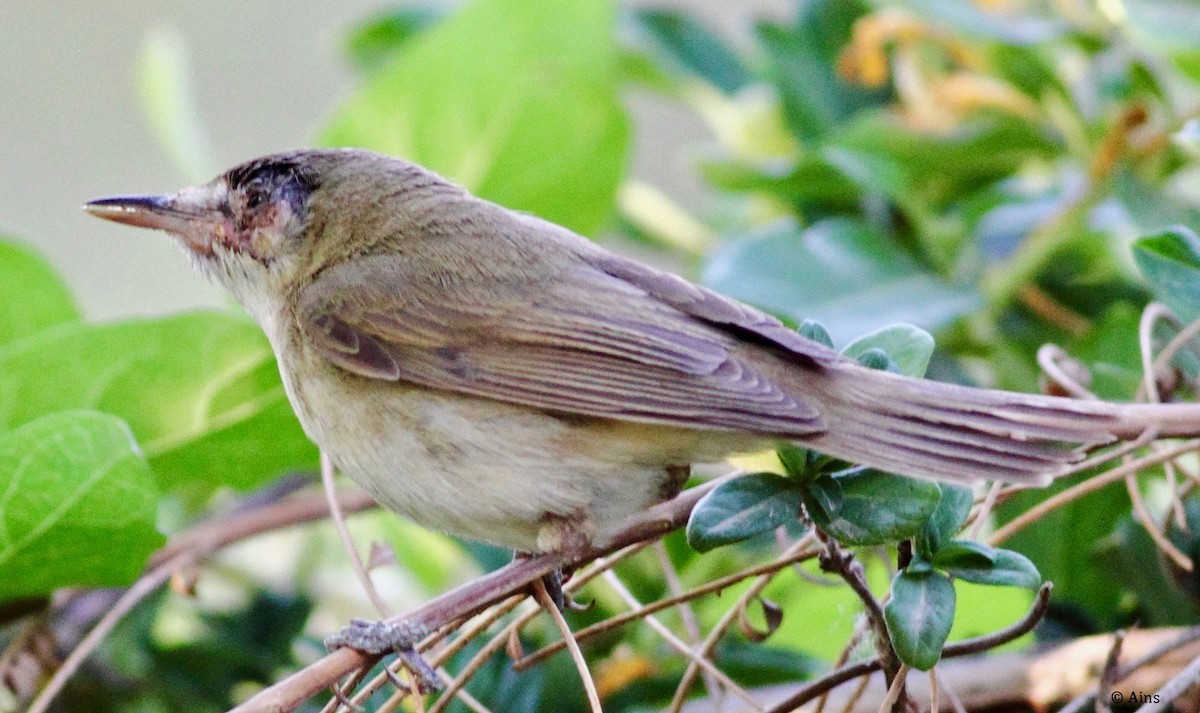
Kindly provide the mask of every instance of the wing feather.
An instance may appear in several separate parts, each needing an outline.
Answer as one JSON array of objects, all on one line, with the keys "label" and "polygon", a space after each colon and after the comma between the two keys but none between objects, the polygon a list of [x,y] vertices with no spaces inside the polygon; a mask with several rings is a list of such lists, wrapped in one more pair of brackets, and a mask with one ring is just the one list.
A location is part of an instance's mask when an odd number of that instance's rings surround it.
[{"label": "wing feather", "polygon": [[[745,430],[782,435],[813,433],[825,427],[814,405],[787,393],[736,353],[736,337],[721,323],[743,321],[742,328],[790,331],[770,318],[735,303],[712,302],[708,295],[679,292],[670,304],[644,288],[602,269],[577,262],[548,279],[500,279],[484,274],[476,280],[446,279],[403,266],[401,256],[380,256],[357,261],[353,274],[335,267],[325,273],[303,294],[297,316],[308,341],[328,360],[349,371],[372,378],[398,380],[547,410],[700,428]],[[705,315],[699,317],[680,308],[691,305]],[[705,318],[717,315],[717,325]]]}]

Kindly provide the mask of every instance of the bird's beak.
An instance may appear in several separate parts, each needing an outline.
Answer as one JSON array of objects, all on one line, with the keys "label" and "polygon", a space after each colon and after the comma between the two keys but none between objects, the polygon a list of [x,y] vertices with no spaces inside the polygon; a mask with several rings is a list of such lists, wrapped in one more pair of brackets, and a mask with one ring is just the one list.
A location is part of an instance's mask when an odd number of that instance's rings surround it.
[{"label": "bird's beak", "polygon": [[97,199],[86,203],[83,207],[89,214],[108,220],[133,226],[167,231],[181,237],[186,245],[197,252],[211,253],[213,237],[222,233],[226,220],[224,214],[214,204],[210,192],[194,188],[174,194],[135,196],[122,196]]}]

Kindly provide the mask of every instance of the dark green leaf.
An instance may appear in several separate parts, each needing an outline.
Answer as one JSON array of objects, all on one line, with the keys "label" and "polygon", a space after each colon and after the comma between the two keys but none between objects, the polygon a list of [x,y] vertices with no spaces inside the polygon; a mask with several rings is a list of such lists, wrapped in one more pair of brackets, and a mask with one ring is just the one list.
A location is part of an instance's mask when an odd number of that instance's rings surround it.
[{"label": "dark green leaf", "polygon": [[890,599],[885,606],[885,619],[894,648],[901,661],[918,670],[927,671],[937,663],[953,622],[955,605],[954,587],[948,577],[936,572],[915,573],[899,572],[893,580]]},{"label": "dark green leaf", "polygon": [[[1145,626],[1193,626],[1200,623],[1200,615],[1195,604],[1200,592],[1200,580],[1195,572],[1186,573],[1166,563],[1153,539],[1132,516],[1126,515],[1118,524],[1110,536],[1097,543],[1096,562],[1111,581],[1120,583],[1135,599],[1138,618]],[[1185,502],[1190,538],[1200,532],[1200,503],[1189,497]],[[1172,540],[1185,553],[1194,557],[1200,554],[1196,549],[1179,540],[1176,527],[1172,524]]]},{"label": "dark green leaf", "polygon": [[981,584],[1012,586],[1035,590],[1042,584],[1042,578],[1035,565],[1022,554],[1009,550],[992,548],[981,543],[958,541],[940,551],[933,564],[955,577]]},{"label": "dark green leaf", "polygon": [[777,449],[776,453],[787,474],[794,478],[805,479],[809,476],[810,452],[806,449],[796,446],[788,445]]},{"label": "dark green leaf", "polygon": [[816,523],[827,533],[844,543],[852,545],[869,545],[895,542],[913,536],[919,531],[936,507],[940,496],[939,486],[933,482],[902,477],[867,468],[858,468],[832,479],[841,487],[841,503],[835,515],[826,519],[815,512],[809,512]]},{"label": "dark green leaf", "polygon": [[1141,238],[1134,243],[1134,257],[1156,298],[1170,306],[1184,324],[1200,317],[1200,237],[1185,227],[1176,227],[1157,234]]},{"label": "dark green leaf", "polygon": [[432,7],[401,7],[392,9],[364,22],[352,29],[345,41],[347,54],[361,71],[372,71],[378,68],[398,49],[413,37],[442,17],[443,13]]},{"label": "dark green leaf", "polygon": [[634,10],[633,16],[647,38],[653,50],[676,68],[702,78],[726,93],[732,93],[750,83],[753,79],[737,57],[721,40],[694,18],[677,11],[658,9],[643,8]]},{"label": "dark green leaf", "polygon": [[796,20],[791,25],[761,24],[756,28],[758,39],[767,56],[769,75],[779,92],[789,126],[796,135],[806,142],[818,139],[832,128],[857,111],[882,104],[887,96],[887,91],[870,91],[846,82],[837,72],[837,57],[850,38],[851,30],[856,20],[870,8],[858,0],[800,0]]},{"label": "dark green leaf", "polygon": [[947,284],[915,262],[893,242],[862,221],[835,219],[820,222],[805,231],[788,221],[774,223],[717,251],[705,272],[704,281],[716,290],[799,321],[810,317],[821,321],[834,334],[862,334],[898,322],[908,322],[932,331],[975,309],[981,302],[978,292],[970,287]]},{"label": "dark green leaf", "polygon": [[[1121,607],[1122,596],[1111,575],[1101,568],[1098,552],[1088,543],[1096,543],[1111,535],[1117,523],[1129,514],[1129,497],[1120,483],[1091,493],[1046,514],[1033,524],[1006,541],[1007,546],[1026,552],[1044,578],[1055,583],[1055,601],[1063,605],[1073,606],[1104,628],[1117,627],[1125,615]],[[1023,492],[997,506],[997,524],[1001,525],[1040,502],[1071,486],[1060,479],[1047,488]]]},{"label": "dark green leaf", "polygon": [[742,476],[723,484],[707,494],[698,502],[691,515],[686,530],[688,542],[697,551],[704,552],[720,546],[740,541],[775,528],[797,518],[802,502],[800,487],[795,481],[770,473],[758,473]]},{"label": "dark green leaf", "polygon": [[19,342],[0,352],[0,430],[12,428],[54,411],[84,408],[115,414],[126,420],[146,455],[164,492],[192,488],[205,493],[222,485],[250,488],[289,470],[315,467],[317,451],[303,434],[287,400],[270,347],[258,326],[235,314],[201,312],[171,317],[95,325],[77,324]]},{"label": "dark green leaf", "polygon": [[998,552],[995,548],[979,542],[970,540],[955,540],[947,543],[938,549],[931,561],[933,565],[941,568],[958,567],[969,567],[990,568],[996,561]]},{"label": "dark green leaf", "polygon": [[934,349],[934,339],[928,332],[910,324],[893,324],[879,329],[858,338],[843,348],[842,353],[849,357],[858,359],[865,353],[873,349],[881,350],[898,368],[900,374],[918,378],[924,376]]},{"label": "dark green leaf", "polygon": [[707,160],[700,163],[701,172],[708,181],[719,187],[736,192],[760,191],[773,194],[790,203],[800,206],[816,206],[826,211],[853,211],[859,206],[862,196],[861,186],[841,169],[820,155],[807,153],[794,160],[773,159],[756,161],[741,159]]},{"label": "dark green leaf", "polygon": [[834,346],[833,341],[829,333],[821,323],[810,319],[805,319],[800,325],[798,329],[799,334],[806,338],[817,342],[831,348]]},{"label": "dark green leaf", "polygon": [[946,204],[1002,179],[1033,159],[1052,157],[1059,150],[1053,138],[1040,126],[1024,119],[1006,115],[986,116],[964,122],[947,132],[921,132],[905,125],[895,117],[872,113],[857,117],[830,134],[825,153],[835,150],[848,151],[855,157],[869,157],[868,170],[856,179],[873,191],[890,196],[902,205],[918,195],[922,203]]},{"label": "dark green leaf", "polygon": [[152,475],[126,425],[114,416],[88,411],[69,411],[45,416],[0,436],[0,601],[49,592],[62,586],[120,586],[135,580],[149,555],[165,541],[155,528],[158,495]]},{"label": "dark green leaf", "polygon": [[819,525],[826,525],[835,519],[842,508],[844,496],[839,480],[827,475],[822,475],[805,484],[802,493],[805,507],[811,518]]},{"label": "dark green leaf", "polygon": [[900,370],[899,366],[890,358],[886,352],[878,348],[870,348],[857,355],[857,360],[864,366],[868,368],[883,371],[888,371],[899,374]]},{"label": "dark green leaf", "polygon": [[457,181],[476,194],[515,209],[527,211],[584,233],[594,232],[611,211],[614,194],[625,167],[629,125],[617,94],[617,53],[613,38],[614,11],[611,3],[599,0],[564,3],[547,0],[474,0],[452,16],[407,42],[337,112],[318,140],[322,145],[364,147],[416,161]]},{"label": "dark green leaf", "polygon": [[80,315],[69,292],[51,266],[33,251],[21,245],[0,239],[0,346],[20,339],[61,324],[80,321]]},{"label": "dark green leaf", "polygon": [[[1143,377],[1138,345],[1139,311],[1126,302],[1108,310],[1083,339],[1071,349],[1071,356],[1087,366],[1092,379],[1086,386],[1101,399],[1117,401],[1131,401],[1137,389],[1141,386]],[[1195,355],[1184,349],[1176,355],[1175,365],[1182,367],[1188,362],[1195,360]],[[1168,324],[1159,321],[1160,328],[1171,329]],[[1164,343],[1155,343],[1155,354]]]},{"label": "dark green leaf", "polygon": [[941,492],[937,506],[916,537],[915,544],[918,554],[927,559],[933,559],[940,549],[950,542],[960,529],[968,514],[973,503],[973,495],[970,489],[943,483],[939,485]]}]

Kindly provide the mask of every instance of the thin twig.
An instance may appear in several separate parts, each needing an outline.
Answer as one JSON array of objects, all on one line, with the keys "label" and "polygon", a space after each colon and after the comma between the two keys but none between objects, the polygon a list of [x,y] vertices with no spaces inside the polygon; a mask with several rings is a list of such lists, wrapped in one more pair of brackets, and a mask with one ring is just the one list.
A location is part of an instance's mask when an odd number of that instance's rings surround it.
[{"label": "thin twig", "polygon": [[[986,635],[949,644],[942,649],[942,660],[983,652],[1017,639],[1032,630],[1043,617],[1048,607],[1052,585],[1047,583],[1040,588],[1030,609],[1021,620],[1006,628]],[[790,713],[815,698],[845,682],[882,670],[878,657],[869,660],[852,664],[836,670],[815,681],[808,683],[791,696],[769,709],[766,713]]]},{"label": "thin twig", "polygon": [[[724,476],[686,490],[671,501],[655,506],[629,520],[609,544],[599,548],[588,548],[569,556],[553,553],[518,560],[441,595],[413,611],[388,621],[404,621],[413,626],[437,629],[447,622],[471,616],[529,585],[532,581],[558,569],[568,569],[636,543],[655,539],[685,524],[692,509],[702,496],[728,479]],[[231,713],[251,713],[289,711],[351,671],[374,663],[379,659],[348,648],[340,648],[261,691],[232,710]]]},{"label": "thin twig", "polygon": [[879,713],[886,713],[889,711],[896,711],[900,709],[904,706],[904,700],[907,696],[906,689],[906,681],[908,669],[907,664],[901,664],[888,688],[887,694],[880,706]]},{"label": "thin twig", "polygon": [[1116,678],[1121,650],[1126,636],[1126,630],[1116,630],[1097,684],[1096,713],[1112,713],[1111,702],[1108,696],[1102,695],[1104,691],[1111,690],[1116,682]]},{"label": "thin twig", "polygon": [[164,584],[178,568],[193,565],[199,557],[195,554],[185,553],[165,562],[145,574],[129,587],[71,652],[28,708],[27,713],[46,713],[54,699],[88,656],[101,644],[104,639],[129,611]]},{"label": "thin twig", "polygon": [[538,579],[533,584],[535,597],[542,608],[551,618],[564,638],[585,690],[590,709],[594,713],[602,713],[602,707],[595,683],[583,654],[573,636],[568,624],[547,590],[543,579]]},{"label": "thin twig", "polygon": [[[721,682],[727,690],[747,703],[756,711],[761,711],[761,705],[753,696],[707,659],[707,652],[693,649],[675,635],[653,615],[642,618],[646,624],[678,651],[691,659],[691,663],[708,672]],[[603,574],[605,580],[631,608],[641,608],[641,604],[615,574],[611,569]]]},{"label": "thin twig", "polygon": [[391,611],[379,593],[355,546],[339,504],[334,483],[334,465],[328,454],[322,450],[320,456],[320,470],[323,489],[328,503],[332,521],[339,538],[347,554],[356,576],[372,604],[383,618],[391,615]]},{"label": "thin twig", "polygon": [[[722,616],[710,631],[701,644],[695,651],[696,656],[703,658],[709,656],[712,650],[735,620],[739,609],[747,602],[758,596],[772,580],[778,570],[760,575],[728,610]],[[698,672],[700,665],[694,661],[689,663],[677,687],[671,703],[668,709],[669,713],[677,713],[682,707],[688,691]],[[806,550],[814,540],[814,536],[810,533],[794,543],[784,554],[782,560]]]},{"label": "thin twig", "polygon": [[[1178,637],[1155,648],[1134,660],[1120,667],[1119,672],[1114,676],[1114,680],[1120,682],[1139,669],[1182,647],[1200,640],[1200,625],[1187,630]],[[1088,689],[1060,709],[1058,713],[1079,713],[1093,704],[1091,700],[1099,694],[1102,698],[1107,691],[1094,689]]]},{"label": "thin twig", "polygon": [[1000,481],[996,481],[989,488],[975,515],[968,538],[972,540],[978,540],[997,501],[1003,485]]},{"label": "thin twig", "polygon": [[[882,663],[886,681],[890,687],[901,670],[902,664],[896,654],[891,642],[882,606],[871,591],[865,579],[865,572],[861,563],[835,540],[818,531],[818,538],[825,547],[825,554],[822,558],[822,567],[837,574],[842,577],[863,603],[866,615],[875,635],[874,639],[878,656]],[[905,697],[901,689],[901,698]]]},{"label": "thin twig", "polygon": [[502,648],[510,635],[526,623],[536,617],[538,610],[532,607],[529,611],[507,626],[497,635],[479,649],[448,684],[446,689],[428,713],[441,713],[474,675],[492,656]]},{"label": "thin twig", "polygon": [[940,710],[939,689],[939,680],[937,674],[937,666],[935,665],[928,671],[930,686],[930,709],[931,713],[936,713]]},{"label": "thin twig", "polygon": [[1098,400],[1098,397],[1065,369],[1061,366],[1061,362],[1075,363],[1063,349],[1055,344],[1048,343],[1037,349],[1036,360],[1040,368],[1054,383],[1073,397],[1086,400]]},{"label": "thin twig", "polygon": [[[1162,398],[1158,386],[1157,372],[1155,368],[1156,360],[1153,356],[1153,333],[1156,322],[1160,319],[1171,323],[1178,333],[1183,326],[1170,308],[1160,303],[1150,303],[1144,310],[1139,322],[1139,351],[1142,359],[1143,373],[1142,387],[1146,400],[1151,403],[1162,403]],[[1178,476],[1172,460],[1163,463],[1169,491],[1174,494],[1178,488]],[[1153,518],[1146,518],[1150,525],[1145,525],[1156,542],[1164,541],[1169,542],[1161,528]],[[1171,504],[1177,521],[1181,525],[1187,522],[1181,499],[1173,499]],[[1169,550],[1165,550],[1174,560],[1179,558]],[[1131,497],[1136,488],[1135,484],[1131,486]],[[1192,571],[1189,565],[1186,571]],[[1140,501],[1140,493],[1136,496]]]},{"label": "thin twig", "polygon": [[[751,577],[777,572],[782,569],[817,556],[815,550],[797,550],[793,548],[790,555],[785,552],[785,556],[771,562],[744,570],[712,581],[676,596],[661,599],[633,610],[614,616],[575,632],[576,639],[581,642],[594,636],[633,621],[639,620],[645,616],[673,606],[683,601],[688,601],[713,592],[718,592]],[[562,650],[565,644],[559,641],[529,654],[514,662],[513,666],[515,670],[523,670]]]},{"label": "thin twig", "polygon": [[1198,682],[1200,682],[1200,657],[1196,657],[1157,691],[1156,696],[1138,709],[1136,713],[1161,713],[1167,710],[1175,700]]},{"label": "thin twig", "polygon": [[[667,585],[668,591],[674,599],[686,592],[666,549],[661,540],[654,544],[653,549]],[[687,599],[681,599],[677,607],[688,644],[692,646],[699,644],[702,639],[697,619]],[[715,679],[705,671],[702,676],[707,693],[714,706],[719,709],[722,693]]]},{"label": "thin twig", "polygon": [[1136,479],[1136,473],[1128,473],[1125,477],[1125,482],[1132,506],[1132,513],[1153,540],[1160,551],[1168,556],[1182,569],[1188,572],[1192,571],[1194,566],[1190,558],[1172,543],[1150,513],[1141,495]]},{"label": "thin twig", "polygon": [[[31,705],[27,713],[40,713],[47,708],[71,676],[128,611],[163,584],[180,568],[191,566],[224,547],[257,534],[323,518],[328,514],[323,494],[288,498],[254,510],[242,511],[201,524],[173,538],[151,558],[146,572],[113,605],[67,657]],[[359,492],[342,495],[342,504],[349,510],[360,510],[375,506],[374,502]]]},{"label": "thin twig", "polygon": [[[854,627],[849,638],[839,654],[834,664],[835,669],[839,668],[845,665],[856,647],[857,647],[866,631],[866,622],[865,618],[859,618]],[[814,713],[823,713],[826,704],[828,700],[828,691],[819,697]]]},{"label": "thin twig", "polygon": [[1041,502],[999,528],[988,538],[988,543],[994,545],[999,544],[1026,527],[1042,518],[1048,513],[1081,497],[1122,479],[1126,476],[1180,455],[1200,449],[1200,439],[1192,439],[1158,452],[1149,454],[1128,462],[1080,483]]},{"label": "thin twig", "polygon": [[[858,684],[846,701],[842,708],[842,713],[851,713],[855,708],[866,692],[871,680],[871,676],[862,676]],[[831,691],[826,691],[822,696],[821,702],[827,699]]]}]

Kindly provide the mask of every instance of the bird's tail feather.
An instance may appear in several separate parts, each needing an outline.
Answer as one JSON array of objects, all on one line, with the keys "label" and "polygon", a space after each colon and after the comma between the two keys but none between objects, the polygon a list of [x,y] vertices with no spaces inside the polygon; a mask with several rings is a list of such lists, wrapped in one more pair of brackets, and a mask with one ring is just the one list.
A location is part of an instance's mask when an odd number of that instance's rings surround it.
[{"label": "bird's tail feather", "polygon": [[956,482],[972,482],[985,479],[1044,485],[1081,458],[1089,449],[1123,438],[1132,438],[1151,427],[1161,435],[1200,435],[1200,404],[1128,405],[988,390],[904,377],[847,363],[825,366],[829,379],[820,379],[815,394],[810,380],[806,396],[819,401],[827,429],[819,435],[805,437],[802,442],[825,453],[900,474]]}]

